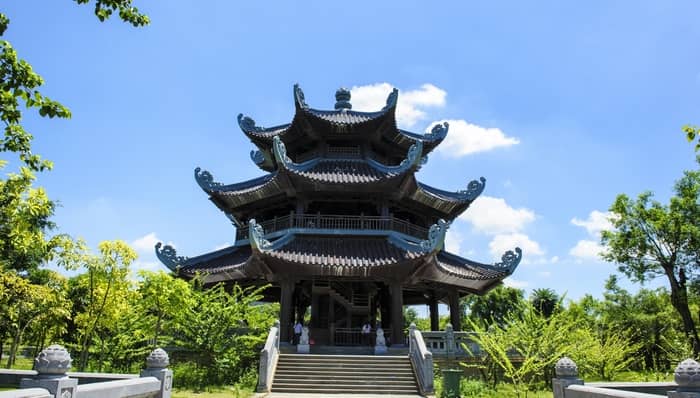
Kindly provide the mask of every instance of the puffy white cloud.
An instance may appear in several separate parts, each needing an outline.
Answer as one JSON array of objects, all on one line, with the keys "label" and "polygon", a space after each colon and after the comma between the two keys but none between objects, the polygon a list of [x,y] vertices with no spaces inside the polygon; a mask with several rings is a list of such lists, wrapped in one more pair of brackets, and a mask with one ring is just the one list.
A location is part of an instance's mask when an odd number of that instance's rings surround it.
[{"label": "puffy white cloud", "polygon": [[590,240],[579,240],[575,246],[569,250],[569,254],[576,258],[590,260],[601,260],[600,255],[606,249],[597,242]]},{"label": "puffy white cloud", "polygon": [[509,278],[504,279],[503,282],[505,286],[514,288],[523,289],[529,286],[529,282],[520,280],[517,280],[509,277]]},{"label": "puffy white cloud", "polygon": [[430,131],[435,124],[449,122],[449,132],[446,138],[435,151],[449,157],[459,157],[475,153],[488,151],[500,147],[507,147],[519,144],[521,142],[516,138],[506,136],[503,131],[497,128],[488,128],[476,125],[460,119],[454,120],[447,119],[438,121],[430,125],[426,130],[426,132]]},{"label": "puffy white cloud", "polygon": [[[431,84],[423,84],[419,89],[413,90],[401,90],[398,97],[396,116],[398,124],[407,128],[413,127],[418,121],[427,119],[427,114],[424,108],[437,107],[443,107],[446,102],[446,98],[447,92]],[[365,111],[376,111],[385,106],[387,97],[394,87],[388,83],[379,83],[375,84],[360,86],[354,86],[351,90],[351,100],[354,110]]]},{"label": "puffy white cloud", "polygon": [[448,229],[447,234],[445,240],[445,249],[449,252],[457,254],[461,253],[461,244],[464,239],[462,235],[457,231],[453,229]]},{"label": "puffy white cloud", "polygon": [[489,250],[494,259],[500,260],[501,256],[507,251],[519,247],[523,250],[524,260],[523,258],[523,263],[532,263],[532,257],[542,256],[545,254],[544,250],[540,247],[539,243],[531,239],[526,235],[522,233],[510,233],[508,234],[499,234],[493,237],[492,241],[489,244]]},{"label": "puffy white cloud", "polygon": [[154,248],[156,243],[160,242],[159,238],[157,237],[155,232],[151,232],[133,241],[131,245],[137,252],[144,253],[151,253],[155,250]]},{"label": "puffy white cloud", "polygon": [[610,218],[612,214],[609,212],[603,212],[596,210],[592,210],[587,219],[582,220],[575,217],[570,221],[573,225],[585,228],[589,235],[593,237],[599,237],[602,230],[609,230],[613,228]]},{"label": "puffy white cloud", "polygon": [[487,196],[482,195],[473,202],[468,210],[462,214],[459,218],[472,224],[475,230],[489,234],[511,233],[520,231],[529,223],[535,220],[535,214],[532,210],[525,208],[514,208],[507,204],[504,199]]}]

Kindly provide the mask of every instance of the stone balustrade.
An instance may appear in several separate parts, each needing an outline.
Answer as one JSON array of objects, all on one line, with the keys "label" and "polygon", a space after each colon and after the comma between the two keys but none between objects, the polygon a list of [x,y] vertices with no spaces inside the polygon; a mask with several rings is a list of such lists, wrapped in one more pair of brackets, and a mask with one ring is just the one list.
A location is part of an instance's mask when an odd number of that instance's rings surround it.
[{"label": "stone balustrade", "polygon": [[[170,398],[172,387],[172,371],[168,369],[169,361],[167,353],[159,348],[151,352],[146,361],[147,365],[146,369],[142,370],[139,377],[132,375],[114,375],[116,380],[86,384],[78,384],[78,379],[72,376],[68,372],[72,364],[72,359],[66,349],[58,345],[51,345],[45,349],[36,357],[34,365],[35,371],[10,371],[8,379],[19,375],[24,376],[19,383],[20,389],[0,392],[0,398]],[[101,374],[108,379],[109,375]]]},{"label": "stone balustrade", "polygon": [[564,357],[555,364],[555,373],[556,377],[552,379],[553,393],[553,398],[656,398],[665,395],[669,398],[700,398],[700,364],[692,359],[683,360],[675,370],[674,375],[675,383],[597,383],[585,384],[583,380],[578,377],[578,367],[571,359]]}]

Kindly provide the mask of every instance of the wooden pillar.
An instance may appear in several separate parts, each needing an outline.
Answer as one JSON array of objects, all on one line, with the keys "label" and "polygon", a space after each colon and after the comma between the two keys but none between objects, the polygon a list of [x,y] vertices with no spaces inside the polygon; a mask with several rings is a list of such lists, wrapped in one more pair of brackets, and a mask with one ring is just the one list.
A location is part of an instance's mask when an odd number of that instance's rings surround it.
[{"label": "wooden pillar", "polygon": [[290,332],[293,325],[294,305],[293,306],[294,294],[294,281],[290,279],[285,279],[280,281],[280,287],[281,291],[280,300],[280,342],[290,342]]},{"label": "wooden pillar", "polygon": [[458,292],[454,289],[450,289],[448,295],[449,304],[450,310],[450,322],[452,325],[454,331],[461,331],[461,318]]},{"label": "wooden pillar", "polygon": [[428,300],[430,319],[430,331],[439,331],[439,321],[438,302],[434,291],[430,296]]},{"label": "wooden pillar", "polygon": [[319,315],[320,311],[319,304],[319,296],[317,293],[313,293],[313,289],[312,291],[311,308],[311,326],[314,327],[320,327],[319,322]]},{"label": "wooden pillar", "polygon": [[403,325],[404,321],[403,314],[403,294],[400,282],[391,282],[390,285],[391,307],[391,339],[392,345],[399,345],[403,344]]},{"label": "wooden pillar", "polygon": [[328,313],[328,318],[329,340],[329,345],[334,346],[335,328],[335,319],[334,315],[335,315],[334,307],[335,305],[333,297],[330,295],[328,295],[329,302]]}]

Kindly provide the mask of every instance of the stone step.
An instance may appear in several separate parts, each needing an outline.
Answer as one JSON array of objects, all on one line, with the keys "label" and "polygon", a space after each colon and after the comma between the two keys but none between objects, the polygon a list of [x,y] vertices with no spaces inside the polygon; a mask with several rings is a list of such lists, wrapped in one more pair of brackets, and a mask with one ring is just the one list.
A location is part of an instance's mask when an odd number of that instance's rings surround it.
[{"label": "stone step", "polygon": [[378,374],[408,373],[412,375],[413,371],[411,367],[405,367],[394,369],[390,368],[384,369],[378,369],[372,366],[360,367],[330,367],[322,368],[310,366],[299,366],[291,368],[287,368],[277,367],[276,374],[286,373],[287,371],[296,372],[302,371],[308,373],[327,373],[334,372],[367,374],[365,373]]},{"label": "stone step", "polygon": [[354,369],[350,368],[340,369],[325,369],[321,371],[315,368],[298,367],[293,369],[282,369],[278,368],[274,375],[309,375],[307,374],[316,375],[354,375],[358,377],[385,376],[389,376],[393,375],[400,376],[413,375],[413,369],[408,368],[404,369],[397,369],[392,371],[382,372],[378,372],[377,370],[368,368]]},{"label": "stone step", "polygon": [[[310,380],[327,381],[337,381],[337,382],[358,380],[357,375],[294,375],[287,374],[283,375],[275,375],[275,381],[299,381],[303,380],[306,381]],[[361,379],[374,382],[391,382],[398,381],[403,382],[407,381],[413,383],[415,380],[412,375],[402,375],[400,376],[389,375],[383,376],[364,377]]]},{"label": "stone step", "polygon": [[308,392],[321,390],[326,391],[335,391],[340,390],[344,391],[373,390],[377,392],[386,390],[408,392],[417,392],[415,385],[401,385],[397,386],[380,384],[365,384],[361,385],[357,384],[337,384],[332,386],[328,385],[312,383],[273,383],[272,388],[272,392],[281,391],[285,389],[289,391],[296,390],[301,392],[304,391]]},{"label": "stone step", "polygon": [[388,364],[376,364],[369,362],[341,363],[308,362],[300,361],[295,363],[278,362],[278,368],[293,368],[299,366],[321,368],[319,369],[338,368],[370,368],[379,370],[405,368],[411,368],[409,364],[404,363]]},{"label": "stone step", "polygon": [[369,360],[374,361],[394,361],[398,360],[403,361],[407,360],[409,356],[401,355],[402,356],[396,355],[336,355],[314,354],[280,354],[280,359],[305,359],[303,360],[316,359],[334,361],[340,360],[347,361]]},{"label": "stone step", "polygon": [[397,390],[385,390],[363,389],[350,390],[332,389],[301,390],[294,388],[280,388],[272,390],[271,397],[279,398],[287,396],[282,394],[289,394],[289,397],[307,397],[303,394],[314,394],[313,397],[323,397],[327,395],[334,396],[343,396],[339,394],[353,395],[357,395],[373,397],[377,395],[385,395],[393,397],[421,397],[416,390],[411,391]]},{"label": "stone step", "polygon": [[407,387],[415,388],[415,381],[411,379],[398,380],[386,379],[388,380],[368,379],[353,379],[343,378],[339,379],[335,378],[326,379],[320,378],[313,378],[299,379],[289,378],[277,379],[276,377],[273,387],[277,385],[296,385],[300,386],[305,385],[327,385],[329,384],[333,386],[342,385],[351,385],[355,386],[359,385],[366,386],[370,385]]}]

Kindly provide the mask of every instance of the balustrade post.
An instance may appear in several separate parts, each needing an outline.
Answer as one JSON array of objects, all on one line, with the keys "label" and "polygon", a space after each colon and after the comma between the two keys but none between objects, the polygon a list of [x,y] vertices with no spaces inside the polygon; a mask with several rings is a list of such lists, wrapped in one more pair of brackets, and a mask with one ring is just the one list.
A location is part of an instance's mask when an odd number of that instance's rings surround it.
[{"label": "balustrade post", "polygon": [[160,348],[155,348],[146,359],[147,367],[140,372],[140,377],[154,377],[161,382],[160,390],[155,398],[170,398],[172,393],[172,387],[173,371],[167,368],[169,364],[169,358],[166,352]]},{"label": "balustrade post", "polygon": [[59,345],[51,345],[40,352],[34,362],[34,368],[38,373],[35,378],[24,378],[20,380],[20,389],[33,388],[42,388],[49,391],[52,398],[75,397],[78,383],[78,379],[71,379],[65,373],[71,368],[72,360],[70,355],[65,348]]},{"label": "balustrade post", "polygon": [[669,391],[666,395],[670,398],[700,398],[700,364],[692,359],[686,359],[677,366],[674,373],[674,379],[678,386],[677,391]]},{"label": "balustrade post", "polygon": [[456,346],[454,332],[452,324],[448,323],[445,329],[445,347],[448,360],[452,360],[455,359],[456,351]]},{"label": "balustrade post", "polygon": [[583,385],[584,383],[582,379],[578,378],[578,369],[576,364],[569,357],[562,357],[555,365],[555,378],[552,379],[553,393],[553,398],[565,398],[566,388],[572,385]]}]

